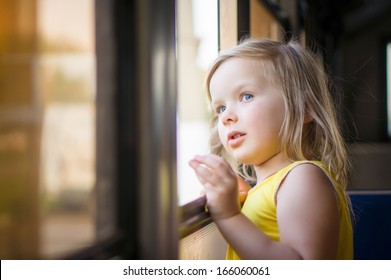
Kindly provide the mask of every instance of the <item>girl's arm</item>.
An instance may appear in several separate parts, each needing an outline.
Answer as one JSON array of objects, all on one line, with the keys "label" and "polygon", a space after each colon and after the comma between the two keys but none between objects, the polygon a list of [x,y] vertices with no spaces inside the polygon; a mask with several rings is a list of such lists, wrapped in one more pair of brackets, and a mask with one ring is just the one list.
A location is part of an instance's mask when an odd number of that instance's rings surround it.
[{"label": "girl's arm", "polygon": [[337,201],[331,183],[323,172],[317,167],[310,164],[299,165],[290,172],[280,186],[277,197],[277,215],[280,233],[280,242],[273,241],[241,213],[238,198],[238,188],[234,173],[228,164],[220,157],[213,155],[197,156],[190,164],[194,169],[200,181],[204,185],[208,201],[208,207],[215,222],[224,237],[242,259],[335,259],[338,242],[339,222]]},{"label": "girl's arm", "polygon": [[305,259],[335,259],[337,255],[339,235],[339,223],[340,219],[337,194],[330,180],[324,172],[318,167],[312,164],[303,164],[294,168],[286,177],[282,183],[277,194],[277,216],[279,227],[281,242],[288,244],[296,250]]}]

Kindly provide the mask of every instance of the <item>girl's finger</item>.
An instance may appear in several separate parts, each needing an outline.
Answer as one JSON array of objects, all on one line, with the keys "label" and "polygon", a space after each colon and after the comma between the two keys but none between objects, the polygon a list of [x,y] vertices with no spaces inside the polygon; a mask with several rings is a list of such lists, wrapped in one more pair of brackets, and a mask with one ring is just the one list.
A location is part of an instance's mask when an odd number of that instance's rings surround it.
[{"label": "girl's finger", "polygon": [[208,166],[196,160],[191,160],[190,159],[189,164],[194,170],[200,174],[207,176],[212,174],[213,172]]},{"label": "girl's finger", "polygon": [[219,156],[211,154],[209,154],[203,156],[199,155],[194,158],[194,160],[204,165],[214,171],[218,171],[221,175],[221,177],[227,177],[236,176],[234,171],[232,169],[228,162]]},{"label": "girl's finger", "polygon": [[211,170],[205,165],[195,160],[191,160],[190,162],[189,160],[189,165],[193,168],[200,182],[204,185],[208,183],[210,184],[211,182],[211,180],[214,176],[214,172]]}]

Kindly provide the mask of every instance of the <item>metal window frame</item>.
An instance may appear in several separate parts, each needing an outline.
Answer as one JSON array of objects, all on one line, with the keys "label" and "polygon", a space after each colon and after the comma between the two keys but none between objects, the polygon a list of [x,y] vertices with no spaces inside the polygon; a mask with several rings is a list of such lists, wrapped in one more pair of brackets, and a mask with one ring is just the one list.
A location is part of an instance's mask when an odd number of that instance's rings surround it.
[{"label": "metal window frame", "polygon": [[95,245],[66,256],[65,259],[177,259],[179,234],[178,229],[176,171],[176,72],[175,1],[143,0],[136,1],[118,0],[113,1],[95,0],[96,18],[97,88],[97,186],[96,190],[97,204],[97,235],[98,241]]}]

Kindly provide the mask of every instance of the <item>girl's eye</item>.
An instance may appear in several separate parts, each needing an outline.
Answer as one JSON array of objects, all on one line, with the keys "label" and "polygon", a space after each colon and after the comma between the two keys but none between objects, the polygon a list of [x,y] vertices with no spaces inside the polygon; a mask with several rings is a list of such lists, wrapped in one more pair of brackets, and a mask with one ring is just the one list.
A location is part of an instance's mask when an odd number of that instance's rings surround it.
[{"label": "girl's eye", "polygon": [[224,112],[226,108],[225,106],[218,106],[215,111],[216,111],[217,114],[220,114]]},{"label": "girl's eye", "polygon": [[244,93],[241,98],[241,100],[247,102],[245,101],[250,101],[253,97],[253,95],[249,93]]}]

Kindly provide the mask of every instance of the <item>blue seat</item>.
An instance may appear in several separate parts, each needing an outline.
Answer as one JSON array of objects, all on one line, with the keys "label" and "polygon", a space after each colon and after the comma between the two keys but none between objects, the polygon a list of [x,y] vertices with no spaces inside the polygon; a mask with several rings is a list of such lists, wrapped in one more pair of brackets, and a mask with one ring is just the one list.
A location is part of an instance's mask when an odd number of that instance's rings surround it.
[{"label": "blue seat", "polygon": [[382,259],[391,260],[391,192],[366,192],[364,193],[350,193],[349,195],[351,199],[355,217],[353,221],[354,235],[354,259],[363,260],[380,260]]}]

